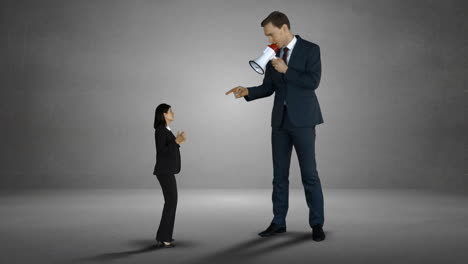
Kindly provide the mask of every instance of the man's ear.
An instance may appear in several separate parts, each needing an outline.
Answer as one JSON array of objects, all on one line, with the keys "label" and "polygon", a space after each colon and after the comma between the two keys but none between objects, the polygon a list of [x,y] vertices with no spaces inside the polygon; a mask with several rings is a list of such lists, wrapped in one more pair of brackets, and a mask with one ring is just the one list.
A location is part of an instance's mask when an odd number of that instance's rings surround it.
[{"label": "man's ear", "polygon": [[288,26],[285,24],[284,23],[281,27],[281,29],[283,32],[287,32],[288,30]]}]

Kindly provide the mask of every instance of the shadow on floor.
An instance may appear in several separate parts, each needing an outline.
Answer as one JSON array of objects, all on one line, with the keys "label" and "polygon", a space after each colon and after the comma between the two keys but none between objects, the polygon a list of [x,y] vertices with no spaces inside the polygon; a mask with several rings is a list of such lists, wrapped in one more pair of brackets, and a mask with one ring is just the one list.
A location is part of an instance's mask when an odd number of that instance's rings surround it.
[{"label": "shadow on floor", "polygon": [[[317,243],[312,240],[311,232],[288,232],[283,234],[279,234],[272,237],[257,237],[244,241],[240,242],[221,250],[217,250],[195,259],[185,262],[187,264],[226,263],[249,263],[255,260],[256,257],[273,252],[296,246],[305,243]],[[77,260],[76,262],[89,261],[104,262],[117,260],[129,257],[133,255],[147,253],[159,250],[172,250],[177,251],[178,248],[187,248],[196,247],[198,244],[190,241],[175,241],[176,248],[172,249],[158,248],[155,240],[133,240],[127,243],[131,246],[136,247],[135,249],[123,251],[106,253]],[[329,238],[330,233],[326,231],[327,239]],[[326,241],[319,243],[326,243]]]},{"label": "shadow on floor", "polygon": [[[276,235],[272,237],[258,237],[242,242],[238,243],[223,250],[215,252],[191,261],[186,262],[186,264],[195,264],[218,263],[249,263],[255,261],[255,257],[292,247],[305,243],[318,243],[312,240],[312,232],[287,232],[287,233]],[[330,234],[329,232],[325,232],[328,238]],[[326,239],[325,241],[319,243],[326,243]]]}]

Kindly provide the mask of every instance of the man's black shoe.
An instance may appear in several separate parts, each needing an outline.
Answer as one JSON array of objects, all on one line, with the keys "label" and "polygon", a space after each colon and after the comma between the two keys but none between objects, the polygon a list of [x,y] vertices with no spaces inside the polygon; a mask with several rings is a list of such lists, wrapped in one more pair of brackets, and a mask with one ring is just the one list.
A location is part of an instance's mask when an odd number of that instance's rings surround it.
[{"label": "man's black shoe", "polygon": [[313,240],[318,242],[319,241],[323,241],[325,238],[325,234],[323,230],[321,225],[315,225],[311,228],[313,229],[312,238]]},{"label": "man's black shoe", "polygon": [[262,237],[267,237],[272,236],[279,233],[283,233],[286,232],[286,227],[282,227],[273,223],[267,228],[267,229],[259,233],[258,235]]}]

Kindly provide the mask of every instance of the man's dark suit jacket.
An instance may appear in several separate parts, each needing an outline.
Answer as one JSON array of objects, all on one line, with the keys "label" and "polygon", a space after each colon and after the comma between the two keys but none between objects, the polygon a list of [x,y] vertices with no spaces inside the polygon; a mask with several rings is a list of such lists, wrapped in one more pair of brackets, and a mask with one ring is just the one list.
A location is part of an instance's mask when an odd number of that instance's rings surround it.
[{"label": "man's dark suit jacket", "polygon": [[282,119],[284,104],[286,102],[289,115],[289,118],[295,127],[312,127],[315,125],[323,123],[323,119],[319,104],[316,96],[315,91],[319,84],[321,76],[321,65],[320,50],[319,46],[296,36],[297,40],[288,63],[288,69],[285,74],[280,73],[273,68],[271,61],[267,64],[264,79],[262,85],[255,87],[249,87],[249,95],[244,98],[248,101],[270,96],[275,92],[275,96],[271,122],[271,127],[280,127]]},{"label": "man's dark suit jacket", "polygon": [[180,145],[175,142],[176,137],[164,125],[158,126],[155,130],[156,157],[156,162],[153,173],[154,175],[165,174],[176,174],[180,172],[181,166],[180,149],[179,151]]}]

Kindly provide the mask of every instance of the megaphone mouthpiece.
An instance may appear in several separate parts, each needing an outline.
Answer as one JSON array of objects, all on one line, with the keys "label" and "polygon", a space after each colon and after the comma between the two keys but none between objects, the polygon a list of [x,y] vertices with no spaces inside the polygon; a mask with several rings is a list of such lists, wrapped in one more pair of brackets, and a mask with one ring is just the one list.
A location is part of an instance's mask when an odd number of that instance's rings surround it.
[{"label": "megaphone mouthpiece", "polygon": [[275,54],[279,51],[279,47],[275,44],[270,44],[272,45],[267,46],[274,50]]}]

